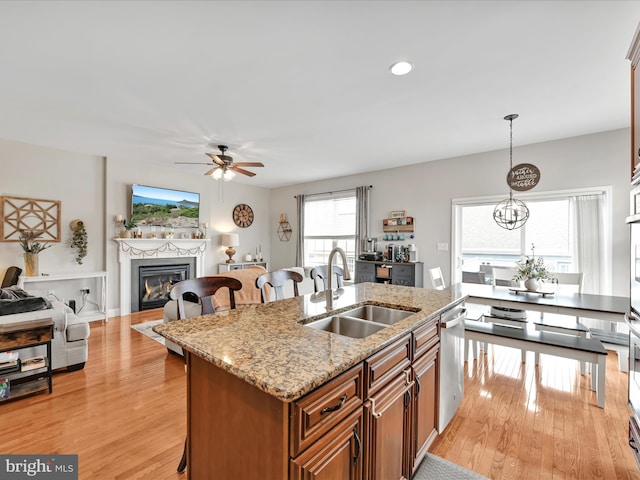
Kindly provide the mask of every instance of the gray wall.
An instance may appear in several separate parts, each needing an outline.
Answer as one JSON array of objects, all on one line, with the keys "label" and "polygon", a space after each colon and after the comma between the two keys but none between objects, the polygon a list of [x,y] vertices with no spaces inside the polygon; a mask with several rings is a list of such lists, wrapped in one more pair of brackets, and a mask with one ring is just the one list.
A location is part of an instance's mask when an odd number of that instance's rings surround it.
[{"label": "gray wall", "polygon": [[[437,161],[274,189],[271,192],[271,222],[276,223],[280,212],[287,213],[295,232],[295,195],[299,193],[309,194],[349,188],[360,185],[374,185],[371,195],[371,235],[382,238],[382,219],[387,218],[391,210],[406,210],[407,215],[415,217],[415,239],[404,243],[415,243],[419,250],[420,260],[428,267],[441,266],[446,279],[451,279],[451,251],[436,251],[436,243],[452,243],[451,229],[452,198],[500,195],[509,195],[505,179],[509,164],[508,149]],[[628,213],[629,180],[629,128],[514,148],[513,164],[532,163],[541,170],[541,181],[534,191],[538,192],[600,186],[613,186],[613,204],[612,235],[613,255],[612,274],[614,295],[629,295],[629,247],[628,228],[623,221]],[[274,267],[292,265],[295,260],[295,241],[283,242],[272,232],[271,262]],[[425,287],[431,284],[425,277]]]},{"label": "gray wall", "polygon": [[[108,158],[61,151],[13,141],[0,140],[1,175],[0,192],[4,195],[60,200],[62,204],[62,242],[41,254],[40,273],[65,274],[106,270],[108,275],[108,308],[110,316],[115,315],[119,306],[119,268],[114,237],[116,215],[130,213],[130,185],[134,183],[195,191],[201,193],[201,221],[208,221],[211,241],[207,255],[207,274],[217,273],[217,264],[225,261],[224,248],[217,243],[219,233],[232,231],[241,234],[236,261],[260,244],[271,269],[294,265],[296,241],[280,242],[277,233],[279,214],[285,212],[295,231],[295,194],[323,192],[370,184],[374,186],[371,196],[371,235],[382,237],[381,221],[393,210],[404,210],[416,219],[415,242],[426,267],[439,265],[450,279],[451,252],[435,250],[438,242],[451,243],[451,198],[507,194],[505,176],[508,169],[508,149],[497,151],[285,187],[270,190],[236,182],[218,183],[205,176],[127,158]],[[629,128],[590,135],[514,148],[514,163],[533,163],[541,169],[541,181],[534,191],[546,191],[609,185],[613,187],[613,294],[628,295],[629,261],[628,229],[624,223],[628,208],[629,182]],[[89,236],[89,251],[83,265],[78,265],[68,244],[71,234],[69,223],[76,218],[85,220]],[[237,203],[248,203],[255,211],[254,225],[240,230],[232,222],[231,212]],[[0,242],[0,267],[24,264],[21,248],[15,243]],[[68,288],[54,286],[61,297],[78,299],[80,284]]]}]

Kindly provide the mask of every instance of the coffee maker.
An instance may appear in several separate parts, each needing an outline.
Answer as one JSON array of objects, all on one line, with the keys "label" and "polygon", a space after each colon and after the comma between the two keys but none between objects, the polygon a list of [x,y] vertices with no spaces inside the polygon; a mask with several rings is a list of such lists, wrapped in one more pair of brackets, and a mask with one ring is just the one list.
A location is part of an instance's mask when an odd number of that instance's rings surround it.
[{"label": "coffee maker", "polygon": [[368,260],[373,261],[382,260],[382,253],[377,250],[377,238],[372,237],[365,240],[365,251],[362,252],[359,257],[360,260]]}]

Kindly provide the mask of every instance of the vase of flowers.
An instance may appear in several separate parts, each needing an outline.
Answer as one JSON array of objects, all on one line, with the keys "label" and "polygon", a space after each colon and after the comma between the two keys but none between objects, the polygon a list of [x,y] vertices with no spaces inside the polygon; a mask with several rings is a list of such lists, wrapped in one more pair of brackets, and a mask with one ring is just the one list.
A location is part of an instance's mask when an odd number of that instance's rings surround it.
[{"label": "vase of flowers", "polygon": [[515,263],[518,270],[513,280],[517,281],[523,281],[526,289],[532,291],[537,291],[539,287],[539,282],[543,282],[546,280],[553,280],[554,276],[550,269],[544,262],[544,257],[535,257],[535,246],[532,244],[531,248],[532,252],[531,256],[526,256],[521,260]]},{"label": "vase of flowers", "polygon": [[28,230],[22,230],[20,238],[20,244],[24,252],[25,262],[25,275],[30,277],[39,275],[39,253],[47,248],[51,247],[52,243],[45,243],[35,240],[44,232],[40,231]]}]

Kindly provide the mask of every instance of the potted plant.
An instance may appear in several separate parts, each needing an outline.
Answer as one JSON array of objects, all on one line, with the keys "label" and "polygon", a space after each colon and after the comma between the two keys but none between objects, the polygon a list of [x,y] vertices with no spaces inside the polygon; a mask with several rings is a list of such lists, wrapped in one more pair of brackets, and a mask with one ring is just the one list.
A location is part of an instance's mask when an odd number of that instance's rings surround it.
[{"label": "potted plant", "polygon": [[38,256],[40,252],[52,246],[52,243],[45,243],[35,240],[44,232],[33,230],[21,230],[20,245],[24,251],[25,261],[25,276],[39,276],[39,271]]},{"label": "potted plant", "polygon": [[516,264],[518,271],[513,278],[516,281],[524,281],[525,288],[532,291],[536,291],[538,288],[538,281],[553,280],[554,276],[550,269],[544,262],[544,257],[535,257],[535,247],[533,243],[531,247],[532,252],[531,256],[526,256],[521,260],[516,262]]},{"label": "potted plant", "polygon": [[132,220],[124,219],[123,222],[124,231],[123,234],[123,238],[131,238],[131,230],[132,230],[137,227],[137,224]]},{"label": "potted plant", "polygon": [[88,245],[88,237],[86,229],[83,221],[78,219],[71,221],[71,228],[73,232],[72,238],[70,244],[71,248],[75,248],[77,250],[77,254],[75,259],[77,263],[81,265],[83,262],[83,258],[87,255]]}]

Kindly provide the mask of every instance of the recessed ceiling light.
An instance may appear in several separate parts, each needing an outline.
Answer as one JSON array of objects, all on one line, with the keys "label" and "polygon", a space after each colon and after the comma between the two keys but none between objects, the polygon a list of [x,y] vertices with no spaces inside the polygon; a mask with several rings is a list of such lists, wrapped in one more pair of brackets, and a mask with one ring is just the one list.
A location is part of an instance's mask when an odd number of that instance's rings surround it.
[{"label": "recessed ceiling light", "polygon": [[413,69],[413,65],[407,61],[399,61],[391,65],[390,70],[392,74],[399,76],[404,75],[408,73]]}]

